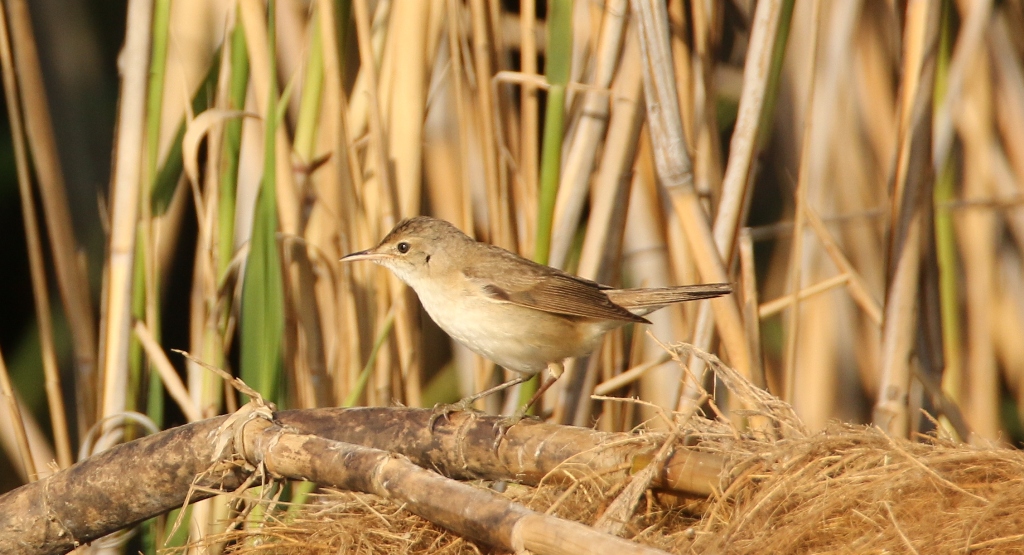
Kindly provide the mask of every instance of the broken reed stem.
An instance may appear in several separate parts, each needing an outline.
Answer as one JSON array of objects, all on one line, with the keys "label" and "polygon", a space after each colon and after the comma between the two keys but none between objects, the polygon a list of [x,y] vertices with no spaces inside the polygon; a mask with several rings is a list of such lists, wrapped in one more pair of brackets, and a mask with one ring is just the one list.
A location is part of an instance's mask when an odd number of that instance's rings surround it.
[{"label": "broken reed stem", "polygon": [[850,274],[840,274],[804,288],[799,291],[797,295],[790,294],[772,301],[769,301],[757,307],[757,314],[762,318],[769,318],[781,312],[794,304],[795,299],[802,301],[813,296],[829,291],[837,287],[845,285],[850,281]]},{"label": "broken reed stem", "polygon": [[196,422],[203,418],[200,410],[192,399],[173,366],[153,335],[142,321],[135,321],[134,332],[142,347],[149,358],[151,367],[160,376],[162,385],[177,404],[189,422]]},{"label": "broken reed stem", "polygon": [[554,554],[587,553],[658,554],[664,552],[597,531],[585,525],[534,512],[491,491],[460,483],[419,467],[404,458],[396,457],[385,451],[331,440],[312,435],[291,432],[264,419],[254,419],[244,424],[244,429],[237,436],[236,450],[244,455],[250,464],[264,466],[271,475],[296,477],[301,476],[318,483],[353,491],[372,493],[400,504],[409,511],[464,536],[479,540],[502,549]]},{"label": "broken reed stem", "polygon": [[[515,479],[527,483],[578,477],[609,469],[623,470],[650,462],[650,454],[664,434],[636,436],[524,421],[510,430],[496,453],[493,447],[495,419],[462,413],[437,422],[433,432],[427,425],[433,411],[425,409],[318,409],[279,412],[272,436],[244,434],[251,463],[268,462],[269,469],[294,479],[311,478],[321,483],[379,493],[379,482],[392,481],[400,490],[384,493],[402,500],[419,485],[428,489],[418,497],[443,506],[421,510],[439,511],[434,521],[467,535],[498,543],[508,549],[526,545],[539,553],[560,536],[587,538],[569,548],[609,543],[611,552],[634,545],[615,538],[593,538],[583,525],[563,523],[505,506],[498,513],[516,514],[516,520],[497,518],[498,532],[489,532],[490,523],[469,522],[449,511],[451,495],[437,493],[437,484],[454,487],[472,497],[494,497],[490,493],[447,482],[422,468],[433,468],[460,478]],[[56,554],[177,507],[237,488],[252,475],[253,467],[243,467],[231,454],[232,430],[224,424],[233,416],[213,418],[175,428],[107,449],[49,477],[0,496],[0,553]],[[695,494],[706,496],[718,488],[726,457],[678,448],[654,478],[654,484],[671,488],[682,485]],[[421,468],[392,464],[397,460],[383,449],[404,453]],[[365,447],[341,444],[343,437],[369,444]],[[392,465],[386,470],[374,467],[380,461]],[[269,428],[273,424],[264,420],[258,425]]]},{"label": "broken reed stem", "polygon": [[[155,434],[105,450],[49,477],[0,495],[0,552],[46,555],[56,555],[140,521],[181,506],[191,487],[234,489],[243,482],[244,476],[235,465],[218,466],[216,472],[210,473],[214,452],[213,442],[209,438],[227,417],[218,417]],[[202,492],[190,497],[193,501],[213,496],[216,492]],[[159,457],[140,456],[140,453],[160,453]]]},{"label": "broken reed stem", "polygon": [[[632,466],[647,459],[662,435],[653,433],[638,437],[623,433],[598,432],[588,429],[525,420],[508,430],[497,451],[493,448],[495,437],[494,427],[500,417],[461,413],[454,413],[436,422],[433,429],[427,425],[433,411],[426,409],[362,407],[350,409],[330,408],[280,412],[277,417],[284,423],[306,433],[313,433],[331,439],[404,454],[421,467],[434,469],[449,477],[464,479],[504,479],[510,475],[525,485],[573,477],[574,473]],[[727,462],[722,456],[689,449],[680,449],[672,454],[665,471],[654,483],[659,487],[700,496],[709,495],[720,487],[722,471]]]}]

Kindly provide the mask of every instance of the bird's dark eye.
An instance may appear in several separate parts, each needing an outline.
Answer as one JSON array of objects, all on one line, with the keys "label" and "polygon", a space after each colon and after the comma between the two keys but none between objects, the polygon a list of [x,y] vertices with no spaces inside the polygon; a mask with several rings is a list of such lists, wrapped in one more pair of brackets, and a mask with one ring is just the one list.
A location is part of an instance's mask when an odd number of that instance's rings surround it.
[{"label": "bird's dark eye", "polygon": [[403,254],[407,253],[410,249],[410,244],[407,242],[401,242],[396,245],[397,250],[401,253]]}]

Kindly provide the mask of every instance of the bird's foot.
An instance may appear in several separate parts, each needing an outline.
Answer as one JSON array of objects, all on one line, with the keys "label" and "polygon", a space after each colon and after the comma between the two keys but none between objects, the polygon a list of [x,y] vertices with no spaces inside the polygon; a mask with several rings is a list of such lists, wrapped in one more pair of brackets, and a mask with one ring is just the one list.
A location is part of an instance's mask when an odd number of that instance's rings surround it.
[{"label": "bird's foot", "polygon": [[432,431],[437,420],[443,417],[447,421],[450,414],[456,412],[477,412],[472,406],[476,399],[472,397],[467,397],[455,403],[447,404],[440,403],[434,406],[432,413],[428,422],[428,429]]},{"label": "bird's foot", "polygon": [[496,436],[492,448],[496,451],[509,429],[514,426],[527,417],[527,412],[530,406],[525,405],[521,407],[512,415],[499,418],[493,427]]}]

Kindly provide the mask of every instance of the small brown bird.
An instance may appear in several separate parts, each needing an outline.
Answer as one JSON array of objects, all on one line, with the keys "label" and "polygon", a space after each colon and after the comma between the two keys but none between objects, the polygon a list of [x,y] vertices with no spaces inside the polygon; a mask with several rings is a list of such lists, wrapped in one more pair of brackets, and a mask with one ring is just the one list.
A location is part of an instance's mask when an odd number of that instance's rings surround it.
[{"label": "small brown bird", "polygon": [[[460,401],[457,407],[465,409],[475,400],[522,382],[548,368],[556,379],[561,374],[565,358],[582,356],[592,352],[606,332],[630,323],[651,323],[642,316],[673,303],[717,297],[732,292],[731,286],[726,283],[656,288],[615,289],[526,259],[504,249],[474,240],[446,221],[423,216],[402,220],[375,248],[346,255],[341,261],[370,260],[385,267],[415,290],[425,310],[446,333],[476,353],[522,376]],[[534,396],[534,400],[551,384],[552,380]]]}]

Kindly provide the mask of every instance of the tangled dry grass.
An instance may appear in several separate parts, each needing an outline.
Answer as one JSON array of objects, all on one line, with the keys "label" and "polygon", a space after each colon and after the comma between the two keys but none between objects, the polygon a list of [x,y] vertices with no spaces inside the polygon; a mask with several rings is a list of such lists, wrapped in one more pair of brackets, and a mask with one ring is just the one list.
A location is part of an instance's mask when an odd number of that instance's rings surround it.
[{"label": "tangled dry grass", "polygon": [[[725,454],[730,459],[718,493],[709,499],[684,498],[663,492],[648,492],[624,530],[634,541],[675,553],[1024,553],[1024,453],[996,446],[970,446],[937,436],[921,437],[915,442],[891,438],[877,428],[836,423],[809,434],[788,405],[755,388],[711,356],[707,360],[734,399],[745,406],[741,414],[750,425],[741,430],[728,418],[695,415],[682,422],[683,442],[696,448]],[[208,541],[227,542],[231,554],[438,553],[448,554],[491,553],[492,549],[453,535],[388,502],[369,495],[344,492],[322,492],[286,518],[269,516],[259,527],[236,530]],[[592,525],[628,482],[594,474],[568,486],[549,484],[535,488],[512,484],[478,484],[482,487],[503,487],[505,495],[534,509]]]},{"label": "tangled dry grass", "polygon": [[917,443],[891,439],[876,428],[835,424],[813,435],[785,439],[774,444],[744,439],[722,447],[739,455],[733,470],[735,481],[704,515],[691,548],[700,553],[707,550],[731,553],[993,553],[1024,552],[1024,514],[1021,510],[1024,497],[1024,457],[1018,451],[996,448],[973,447],[931,437]]}]

